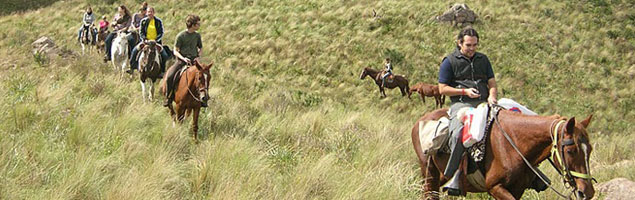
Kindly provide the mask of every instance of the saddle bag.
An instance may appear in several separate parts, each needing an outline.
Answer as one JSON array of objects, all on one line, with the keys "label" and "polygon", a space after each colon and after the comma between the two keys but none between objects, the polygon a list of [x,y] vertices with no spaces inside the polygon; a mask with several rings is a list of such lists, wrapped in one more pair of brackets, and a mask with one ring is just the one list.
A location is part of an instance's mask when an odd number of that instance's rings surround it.
[{"label": "saddle bag", "polygon": [[485,129],[487,121],[487,116],[489,111],[489,107],[486,103],[482,103],[476,108],[470,108],[466,113],[464,117],[463,116],[464,125],[462,133],[462,142],[464,147],[469,148],[474,144],[482,140],[485,134]]}]

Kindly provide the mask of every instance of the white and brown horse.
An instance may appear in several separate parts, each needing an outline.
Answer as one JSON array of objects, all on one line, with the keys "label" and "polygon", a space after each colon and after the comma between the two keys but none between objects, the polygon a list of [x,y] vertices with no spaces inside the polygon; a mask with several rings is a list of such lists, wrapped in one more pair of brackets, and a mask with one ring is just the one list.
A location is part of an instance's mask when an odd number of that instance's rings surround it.
[{"label": "white and brown horse", "polygon": [[[140,74],[140,81],[142,89],[142,94],[144,101],[146,100],[146,94],[150,102],[153,100],[154,86],[155,81],[160,78],[161,69],[160,64],[160,54],[162,47],[154,40],[145,42],[140,45],[140,52],[138,57],[139,61],[138,63],[138,67]],[[149,84],[148,89],[150,90],[146,93],[146,80],[149,80]],[[136,59],[135,57],[131,59]]]}]

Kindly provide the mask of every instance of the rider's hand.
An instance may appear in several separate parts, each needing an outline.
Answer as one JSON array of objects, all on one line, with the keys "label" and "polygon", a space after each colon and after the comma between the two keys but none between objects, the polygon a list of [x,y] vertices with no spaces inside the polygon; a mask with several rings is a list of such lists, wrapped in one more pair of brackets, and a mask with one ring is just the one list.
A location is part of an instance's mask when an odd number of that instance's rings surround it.
[{"label": "rider's hand", "polygon": [[488,103],[491,104],[497,104],[497,100],[496,97],[494,97],[490,95],[488,98]]},{"label": "rider's hand", "polygon": [[186,64],[191,65],[192,65],[192,61],[188,58],[184,57],[182,59]]},{"label": "rider's hand", "polygon": [[467,96],[471,98],[476,98],[480,97],[480,95],[478,90],[474,88],[466,88],[468,89],[464,89]]}]

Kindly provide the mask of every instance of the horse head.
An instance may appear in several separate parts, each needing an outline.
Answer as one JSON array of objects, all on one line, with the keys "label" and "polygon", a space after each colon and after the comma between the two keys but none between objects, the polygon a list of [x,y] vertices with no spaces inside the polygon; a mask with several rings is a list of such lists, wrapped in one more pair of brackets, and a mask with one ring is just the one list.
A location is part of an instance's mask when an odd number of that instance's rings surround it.
[{"label": "horse head", "polygon": [[213,62],[210,63],[206,65],[201,63],[197,60],[194,60],[194,65],[197,69],[196,77],[194,81],[194,83],[197,89],[198,89],[199,97],[198,97],[201,101],[205,102],[209,100],[209,84],[211,75],[210,74],[210,69],[213,64]]},{"label": "horse head", "polygon": [[154,64],[158,66],[159,62],[159,56],[158,51],[159,53],[162,49],[162,48],[157,42],[153,40],[149,40],[149,41],[142,42],[140,46],[141,52],[139,55],[139,64],[140,68],[138,69],[145,71],[150,71],[152,68],[145,69],[149,65],[153,64],[153,60],[155,62]]},{"label": "horse head", "polygon": [[[571,118],[565,122],[565,126],[563,131],[557,131],[554,135],[558,138],[556,154],[560,154],[554,157],[554,161],[557,168],[562,171],[565,181],[570,185],[575,187],[575,191],[576,199],[591,199],[595,192],[592,181],[593,179],[590,174],[589,161],[592,148],[590,144],[588,132],[586,130],[593,115],[587,116],[587,118],[580,122],[576,122],[575,117]],[[558,134],[558,132],[562,132],[562,134]]]},{"label": "horse head", "polygon": [[115,39],[118,39],[118,45],[121,45],[127,47],[128,43],[127,37],[130,35],[131,35],[131,33],[126,31],[119,31]]},{"label": "horse head", "polygon": [[365,67],[362,71],[361,76],[360,74],[360,79],[364,80],[363,79],[367,76],[371,76],[372,77],[374,72],[375,73],[376,73],[373,69],[369,67]]}]

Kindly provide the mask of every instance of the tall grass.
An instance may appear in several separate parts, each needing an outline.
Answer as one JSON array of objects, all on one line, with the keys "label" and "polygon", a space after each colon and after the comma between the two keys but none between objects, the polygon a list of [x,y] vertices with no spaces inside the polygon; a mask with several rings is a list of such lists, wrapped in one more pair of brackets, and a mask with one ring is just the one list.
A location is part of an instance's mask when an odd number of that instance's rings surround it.
[{"label": "tall grass", "polygon": [[[201,112],[199,144],[192,141],[188,123],[174,126],[159,101],[143,103],[137,79],[122,79],[97,55],[67,58],[31,56],[30,43],[42,36],[49,36],[61,47],[79,51],[75,39],[82,11],[90,3],[97,14],[112,17],[115,5],[124,4],[135,9],[138,1],[109,2],[60,1],[38,9],[0,16],[0,95],[0,188],[0,199],[417,199],[421,194],[421,178],[409,134],[414,121],[425,112],[434,109],[432,104],[400,97],[398,90],[387,91],[388,98],[380,99],[377,87],[368,80],[358,80],[361,69],[368,66],[379,68],[384,57],[395,59],[395,73],[407,75],[412,84],[419,82],[436,83],[440,60],[454,48],[453,40],[459,28],[429,20],[435,15],[441,14],[447,6],[447,2],[391,1],[172,1],[150,2],[164,22],[166,44],[173,45],[176,34],[185,28],[185,15],[192,13],[202,16],[203,62],[213,62],[210,107]],[[633,149],[635,142],[630,133],[635,116],[635,82],[631,81],[635,75],[634,5],[628,1],[529,1],[508,2],[481,1],[468,4],[482,17],[475,26],[481,36],[480,51],[488,55],[493,63],[501,97],[513,98],[544,115],[557,113],[564,116],[581,118],[594,114],[589,130],[594,148],[591,165],[595,177],[601,182],[617,177],[635,178]],[[552,192],[536,193],[532,191],[525,194],[526,199],[556,199]],[[469,194],[467,199],[487,198],[487,194]],[[556,180],[556,171],[542,166],[549,176]],[[380,17],[372,17],[375,9]]]}]

